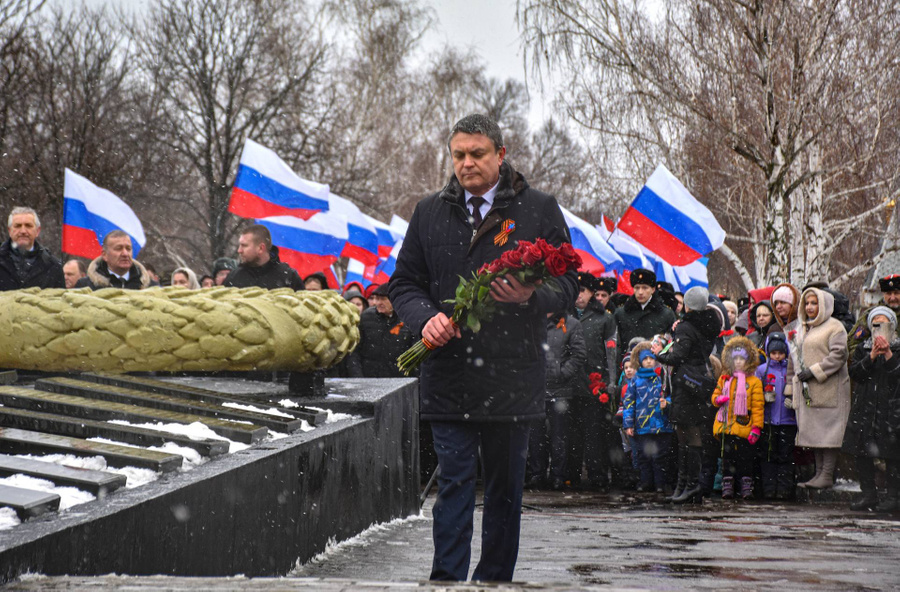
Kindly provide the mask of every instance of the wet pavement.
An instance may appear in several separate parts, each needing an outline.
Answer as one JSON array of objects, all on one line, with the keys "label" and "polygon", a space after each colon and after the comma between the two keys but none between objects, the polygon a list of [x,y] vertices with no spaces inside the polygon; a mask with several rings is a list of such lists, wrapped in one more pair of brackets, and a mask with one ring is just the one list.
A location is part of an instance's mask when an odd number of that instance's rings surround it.
[{"label": "wet pavement", "polygon": [[[584,493],[528,492],[524,501],[535,509],[523,511],[522,535],[516,581],[621,588],[665,589],[900,590],[900,516],[849,512],[845,503],[814,504],[708,501],[699,506],[670,506],[653,495],[614,496]],[[297,570],[295,575],[401,581],[415,581],[427,578],[433,548],[430,541],[430,505],[426,505],[422,519],[399,523],[368,534]],[[474,541],[472,569],[477,560],[479,543]]]},{"label": "wet pavement", "polygon": [[[40,578],[18,581],[3,589],[32,590],[208,590],[368,590],[382,592],[397,590],[581,590],[634,589],[667,590],[895,590],[900,589],[900,516],[849,512],[846,503],[785,503],[708,501],[699,506],[671,506],[648,494],[618,496],[584,493],[528,492],[524,502],[533,508],[523,511],[522,539],[515,579],[522,584],[487,586],[468,584],[453,586],[426,583],[431,559],[431,496],[420,516],[374,527],[352,540],[334,546],[314,561],[297,568],[291,576],[279,579],[122,577],[88,578]],[[473,545],[473,570],[479,554],[477,535]],[[476,510],[476,533],[480,532],[480,508]]]}]

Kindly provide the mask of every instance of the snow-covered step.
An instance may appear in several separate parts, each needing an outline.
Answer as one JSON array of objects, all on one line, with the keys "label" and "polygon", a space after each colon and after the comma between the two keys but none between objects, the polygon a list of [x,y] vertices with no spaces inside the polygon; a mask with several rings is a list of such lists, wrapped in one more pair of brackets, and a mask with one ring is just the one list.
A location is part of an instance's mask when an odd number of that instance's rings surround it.
[{"label": "snow-covered step", "polygon": [[78,456],[102,456],[110,466],[121,467],[130,466],[149,469],[159,472],[171,472],[182,466],[183,458],[179,455],[86,440],[11,428],[0,428],[0,452],[10,454],[32,454],[53,453],[70,454]]},{"label": "snow-covered step", "polygon": [[0,507],[8,507],[13,509],[21,521],[50,512],[54,512],[58,509],[60,502],[60,495],[16,487],[0,485]]},{"label": "snow-covered step", "polygon": [[229,452],[229,443],[221,440],[199,439],[133,426],[121,425],[80,418],[7,407],[0,407],[0,427],[8,427],[88,439],[98,437],[143,447],[161,446],[168,442],[172,442],[180,446],[193,449],[203,456],[213,458]]},{"label": "snow-covered step", "polygon": [[268,432],[267,428],[252,424],[156,409],[129,404],[91,399],[70,395],[65,395],[11,386],[2,386],[0,390],[0,405],[94,420],[122,420],[137,423],[157,422],[189,424],[200,422],[206,425],[220,436],[245,444],[251,444],[263,439]]},{"label": "snow-covered step", "polygon": [[26,459],[0,454],[0,476],[7,476],[17,474],[22,474],[49,481],[57,485],[75,487],[99,497],[126,485],[126,479],[124,475],[86,469],[67,467],[53,463],[36,460]]},{"label": "snow-covered step", "polygon": [[94,400],[109,401],[174,412],[190,414],[225,420],[248,422],[280,432],[292,432],[302,428],[302,421],[287,414],[278,416],[228,407],[215,403],[186,399],[116,386],[83,381],[71,378],[58,377],[36,381],[34,389],[38,390],[69,395],[74,395]]}]

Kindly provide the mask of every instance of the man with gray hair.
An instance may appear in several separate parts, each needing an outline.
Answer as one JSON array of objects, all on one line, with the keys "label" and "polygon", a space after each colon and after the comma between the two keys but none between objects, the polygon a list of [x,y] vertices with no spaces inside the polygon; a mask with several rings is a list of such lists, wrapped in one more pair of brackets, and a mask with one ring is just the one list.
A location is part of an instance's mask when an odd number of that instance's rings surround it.
[{"label": "man with gray hair", "polygon": [[39,217],[33,209],[26,207],[15,207],[8,217],[9,238],[0,247],[0,290],[4,291],[35,287],[42,288],[65,288],[65,282],[61,262],[36,241],[41,229]]},{"label": "man with gray hair", "polygon": [[466,581],[469,571],[477,467],[481,457],[484,481],[481,558],[471,577],[477,581],[511,581],[518,555],[521,507],[530,423],[545,419],[546,314],[569,309],[575,301],[577,281],[574,271],[557,278],[557,287],[522,283],[512,273],[493,281],[489,295],[496,301],[496,314],[475,332],[451,323],[454,296],[459,281],[517,246],[518,241],[543,239],[555,246],[571,240],[556,198],[530,187],[522,175],[508,165],[500,127],[488,117],[476,114],[463,118],[452,128],[448,145],[455,173],[442,190],[418,202],[389,285],[389,297],[406,328],[435,347],[434,353],[420,366],[420,419],[430,421],[439,465],[438,495],[433,512],[434,556],[430,580]]}]

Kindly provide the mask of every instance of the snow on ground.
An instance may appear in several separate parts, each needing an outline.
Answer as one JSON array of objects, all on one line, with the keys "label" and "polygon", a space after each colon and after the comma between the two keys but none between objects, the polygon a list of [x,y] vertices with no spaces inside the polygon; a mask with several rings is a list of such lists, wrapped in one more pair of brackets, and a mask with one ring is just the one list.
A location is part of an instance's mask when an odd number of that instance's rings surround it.
[{"label": "snow on ground", "polygon": [[98,437],[87,439],[90,441],[116,445],[132,448],[143,448],[149,450],[178,455],[182,456],[184,460],[179,470],[185,472],[206,463],[209,459],[204,457],[194,449],[182,446],[172,442],[167,442],[160,446],[143,447]]},{"label": "snow on ground", "polygon": [[21,523],[15,511],[10,508],[0,508],[0,530],[6,530],[14,527]]},{"label": "snow on ground", "polygon": [[834,485],[833,490],[837,492],[853,492],[858,493],[862,491],[858,482],[844,479],[836,479]]},{"label": "snow on ground", "polygon": [[60,496],[59,512],[65,510],[73,506],[87,502],[96,499],[94,495],[71,486],[57,486],[49,481],[21,474],[16,474],[4,478],[0,478],[0,485],[4,485],[43,492],[54,493]]},{"label": "snow on ground", "polygon": [[368,546],[373,538],[400,525],[429,519],[420,510],[419,514],[411,515],[405,518],[400,518],[384,523],[373,524],[368,528],[355,536],[337,543],[334,538],[330,539],[323,552],[310,559],[307,563],[301,564],[299,560],[295,563],[294,569],[287,576],[303,576],[303,567],[324,562],[330,557],[350,548]]},{"label": "snow on ground", "polygon": [[284,413],[273,407],[268,408],[268,409],[251,405],[240,404],[238,403],[227,402],[222,404],[221,406],[235,409],[249,411],[286,418],[293,419],[294,416]]}]

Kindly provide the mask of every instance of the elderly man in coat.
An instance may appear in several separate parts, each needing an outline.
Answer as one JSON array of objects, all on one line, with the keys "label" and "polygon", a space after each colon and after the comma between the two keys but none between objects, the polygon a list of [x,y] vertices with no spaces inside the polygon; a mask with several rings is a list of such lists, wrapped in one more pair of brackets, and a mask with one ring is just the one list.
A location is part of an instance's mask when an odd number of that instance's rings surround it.
[{"label": "elderly man in coat", "polygon": [[421,418],[431,423],[440,472],[438,496],[434,509],[434,557],[430,579],[458,581],[467,580],[471,551],[476,471],[480,447],[484,479],[484,509],[481,558],[472,575],[472,580],[511,581],[518,553],[521,506],[530,423],[544,417],[546,313],[567,309],[574,302],[578,284],[574,271],[560,277],[555,291],[546,285],[522,284],[510,275],[493,283],[490,295],[499,303],[497,314],[476,333],[450,322],[458,276],[468,276],[521,241],[542,238],[554,245],[569,241],[568,229],[555,198],[530,187],[523,177],[506,162],[502,134],[496,123],[484,115],[469,115],[452,127],[449,147],[455,173],[443,189],[417,203],[390,284],[390,298],[401,319],[416,337],[420,335],[438,348],[422,365],[420,382]]}]

